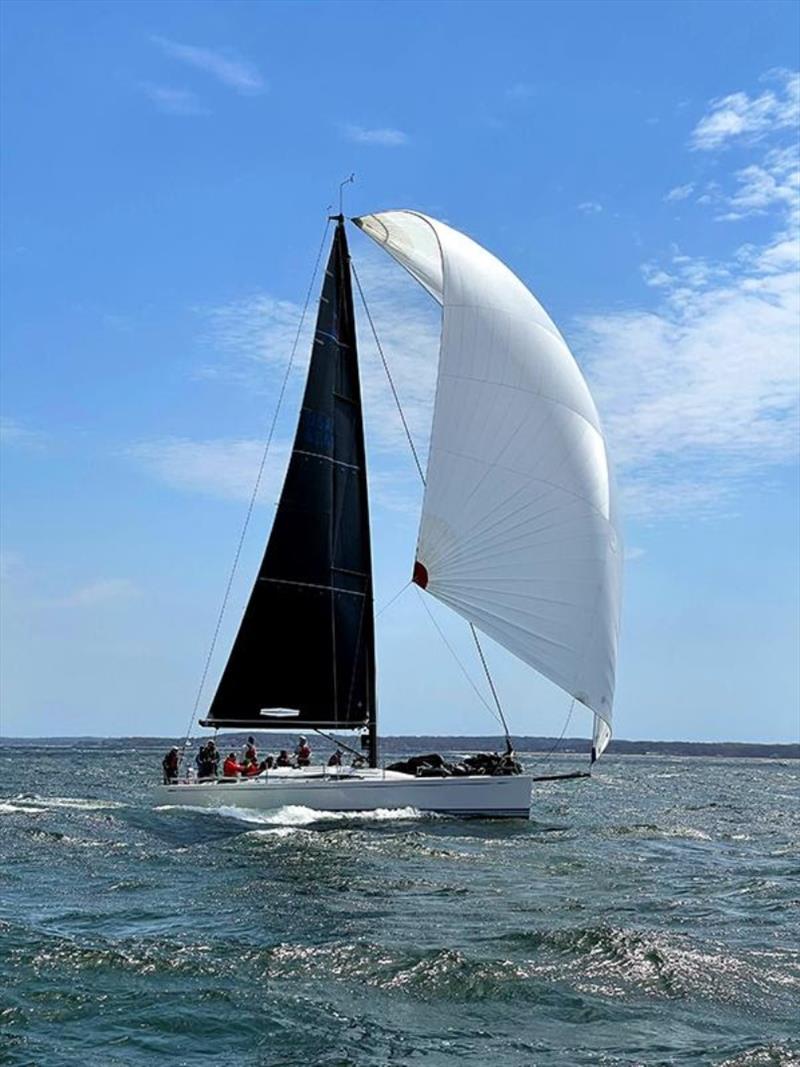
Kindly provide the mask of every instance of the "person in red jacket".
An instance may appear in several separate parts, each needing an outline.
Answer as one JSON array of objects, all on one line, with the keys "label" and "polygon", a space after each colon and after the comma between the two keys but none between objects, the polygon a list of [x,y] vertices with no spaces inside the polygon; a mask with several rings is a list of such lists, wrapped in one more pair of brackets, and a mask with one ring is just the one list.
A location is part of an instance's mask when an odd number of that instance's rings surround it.
[{"label": "person in red jacket", "polygon": [[223,777],[236,777],[241,774],[244,768],[237,760],[234,752],[230,752],[223,764]]}]

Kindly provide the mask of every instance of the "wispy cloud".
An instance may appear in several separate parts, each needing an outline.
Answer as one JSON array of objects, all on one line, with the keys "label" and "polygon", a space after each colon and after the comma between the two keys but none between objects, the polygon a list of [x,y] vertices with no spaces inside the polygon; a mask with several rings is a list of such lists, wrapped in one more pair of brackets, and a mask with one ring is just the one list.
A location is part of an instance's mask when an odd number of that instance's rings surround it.
[{"label": "wispy cloud", "polygon": [[[264,441],[252,438],[202,440],[185,438],[166,438],[137,443],[126,450],[127,458],[151,476],[173,489],[248,504],[252,497],[264,449]],[[373,467],[370,471],[370,492],[374,503],[393,512],[418,511],[418,500],[422,492],[406,466],[397,468]],[[290,455],[291,441],[274,441],[269,451],[258,490],[257,503],[270,506],[277,504]]]},{"label": "wispy cloud", "polygon": [[200,116],[209,114],[208,109],[203,106],[197,95],[189,90],[175,88],[148,83],[142,83],[141,89],[155,105],[159,111],[168,114],[182,116]]},{"label": "wispy cloud", "polygon": [[[440,329],[440,312],[416,284],[385,257],[371,250],[355,263],[412,431],[423,453],[426,448],[430,427]],[[296,336],[301,310],[299,305],[262,293],[202,311],[206,324],[208,342],[215,354],[215,362],[205,367],[204,374],[231,378],[253,388],[274,391],[285,368]],[[373,448],[407,458],[408,444],[372,338],[371,330],[356,294],[356,307],[367,434]],[[316,309],[310,308],[297,348],[295,385],[306,369],[310,349]]]},{"label": "wispy cloud", "polygon": [[[136,443],[125,451],[127,456],[143,469],[172,488],[232,500],[249,501],[252,495],[264,449],[264,442],[256,439],[221,439],[201,440],[185,438],[165,438]],[[259,498],[261,502],[274,502],[280,490],[289,454],[289,443],[273,441],[260,487]]]},{"label": "wispy cloud", "polygon": [[[440,329],[440,312],[412,280],[390,262],[371,250],[356,265],[417,447],[424,462],[430,430]],[[203,368],[204,375],[219,377],[275,397],[296,338],[301,306],[261,293],[202,311],[207,342],[216,357]],[[160,481],[176,489],[241,501],[250,500],[264,445],[255,435],[247,438],[202,440],[174,438],[138,442],[127,450],[127,457]],[[371,487],[377,505],[397,512],[417,505],[419,489],[405,434],[367,322],[356,296],[361,376],[368,450],[375,459],[371,466]],[[280,437],[271,448],[259,499],[272,504],[277,500],[288,460],[295,414],[310,352],[315,313],[311,307],[297,347],[295,369],[279,426]]]},{"label": "wispy cloud", "polygon": [[689,183],[673,187],[663,199],[667,202],[676,202],[684,200],[691,196],[694,189],[694,183]]},{"label": "wispy cloud", "polygon": [[140,595],[140,591],[132,580],[122,578],[98,579],[81,587],[57,602],[58,607],[93,607],[136,597]]},{"label": "wispy cloud", "polygon": [[505,95],[507,100],[514,101],[526,101],[535,97],[537,92],[536,88],[533,84],[525,82],[517,82],[506,89]]},{"label": "wispy cloud", "polygon": [[353,142],[362,144],[387,147],[400,147],[409,144],[410,138],[406,133],[399,129],[391,127],[380,127],[372,128],[352,123],[342,125],[342,132],[346,139]]},{"label": "wispy cloud", "polygon": [[0,419],[0,445],[5,448],[11,447],[27,449],[37,449],[43,446],[45,439],[44,435],[39,431],[31,429],[19,421],[3,415]]},{"label": "wispy cloud", "polygon": [[254,64],[226,51],[176,42],[159,36],[154,36],[151,40],[169,56],[183,63],[207,73],[226,86],[243,95],[255,95],[265,92],[267,88],[266,82]]},{"label": "wispy cloud", "polygon": [[11,581],[23,571],[24,565],[22,554],[12,550],[4,549],[0,551],[0,581],[7,583]]},{"label": "wispy cloud", "polygon": [[587,215],[598,214],[603,211],[603,206],[599,203],[595,201],[585,201],[577,204],[577,210]]},{"label": "wispy cloud", "polygon": [[781,69],[772,71],[765,77],[776,85],[776,89],[768,89],[754,97],[741,91],[713,100],[707,112],[697,124],[691,136],[690,144],[694,149],[707,151],[723,148],[736,141],[757,141],[777,130],[797,127],[800,116],[800,74]]}]

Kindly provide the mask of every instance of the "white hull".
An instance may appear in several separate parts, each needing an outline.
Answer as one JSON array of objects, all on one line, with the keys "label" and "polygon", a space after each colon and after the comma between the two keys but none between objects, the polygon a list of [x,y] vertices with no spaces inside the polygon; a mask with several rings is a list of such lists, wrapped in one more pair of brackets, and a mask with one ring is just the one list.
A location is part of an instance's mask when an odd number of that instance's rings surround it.
[{"label": "white hull", "polygon": [[204,807],[232,806],[263,811],[292,806],[301,806],[324,812],[354,812],[406,808],[456,816],[529,817],[532,780],[530,776],[474,776],[443,778],[419,778],[395,772],[372,770],[330,772],[309,767],[307,771],[291,770],[273,771],[255,778],[169,784],[157,787],[156,799],[159,804]]}]

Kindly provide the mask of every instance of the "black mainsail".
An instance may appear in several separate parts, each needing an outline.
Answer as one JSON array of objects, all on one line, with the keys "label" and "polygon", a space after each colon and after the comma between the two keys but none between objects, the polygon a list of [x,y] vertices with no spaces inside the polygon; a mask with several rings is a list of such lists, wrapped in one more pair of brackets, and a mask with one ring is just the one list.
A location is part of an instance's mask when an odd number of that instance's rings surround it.
[{"label": "black mainsail", "polygon": [[326,729],[366,727],[369,731],[371,764],[376,766],[374,617],[370,535],[364,437],[349,257],[343,217],[339,215],[323,284],[306,386],[292,453],[269,540],[243,619],[204,726],[279,729],[292,725]]}]

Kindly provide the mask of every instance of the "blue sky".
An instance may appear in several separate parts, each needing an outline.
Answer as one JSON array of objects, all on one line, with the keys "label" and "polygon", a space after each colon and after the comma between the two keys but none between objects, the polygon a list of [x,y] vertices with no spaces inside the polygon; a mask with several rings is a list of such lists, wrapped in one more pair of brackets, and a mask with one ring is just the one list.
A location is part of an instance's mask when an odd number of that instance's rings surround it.
[{"label": "blue sky", "polygon": [[[3,9],[2,563],[3,567],[2,734],[182,733],[189,719],[227,575],[327,215],[341,178],[356,171],[345,205],[351,214],[409,206],[446,219],[499,255],[529,284],[562,329],[592,385],[617,464],[628,554],[615,729],[621,737],[791,741],[798,737],[798,51],[800,8],[790,3],[325,4],[5,2]],[[378,621],[380,703],[383,732],[492,733],[494,722],[465,682],[410,588]],[[374,349],[362,329],[362,360],[372,474],[378,609],[403,587],[413,560],[419,492]],[[351,247],[415,432],[423,448],[429,420],[437,334],[437,312],[407,277],[354,232]],[[305,333],[206,690],[210,696],[266,539],[302,387]],[[489,642],[489,654],[514,732],[559,733],[569,706],[566,696]],[[463,622],[430,605],[477,682],[480,676]],[[589,732],[588,719],[576,712],[569,733]]]}]

